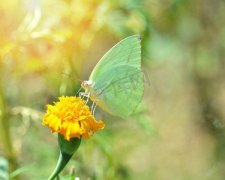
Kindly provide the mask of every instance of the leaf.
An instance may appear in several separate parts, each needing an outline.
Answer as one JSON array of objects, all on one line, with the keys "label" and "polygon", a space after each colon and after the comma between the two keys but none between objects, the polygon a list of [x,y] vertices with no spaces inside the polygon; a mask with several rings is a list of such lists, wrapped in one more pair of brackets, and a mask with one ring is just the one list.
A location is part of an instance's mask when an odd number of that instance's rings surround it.
[{"label": "leaf", "polygon": [[25,172],[30,171],[32,167],[31,166],[33,165],[28,165],[30,166],[25,166],[17,169],[11,173],[10,174],[9,178],[10,176],[10,180],[11,179],[15,178],[16,176]]},{"label": "leaf", "polygon": [[1,157],[0,158],[0,180],[8,180],[9,179],[8,172],[8,164],[7,160]]}]

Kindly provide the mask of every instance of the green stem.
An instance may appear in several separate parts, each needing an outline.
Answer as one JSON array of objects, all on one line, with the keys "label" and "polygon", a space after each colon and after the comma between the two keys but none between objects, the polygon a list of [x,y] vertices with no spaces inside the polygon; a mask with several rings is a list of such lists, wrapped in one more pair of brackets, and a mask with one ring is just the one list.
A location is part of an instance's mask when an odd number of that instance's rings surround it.
[{"label": "green stem", "polygon": [[9,162],[9,167],[11,172],[18,168],[17,167],[16,155],[13,149],[13,148],[10,136],[10,129],[9,116],[6,109],[6,105],[4,97],[3,92],[1,85],[0,86],[0,135],[1,141],[3,145],[5,155]]},{"label": "green stem", "polygon": [[48,180],[54,180],[57,176],[58,178],[58,175],[64,168],[71,158],[72,156],[68,154],[64,153],[62,153],[60,152],[59,158],[55,169],[51,175]]},{"label": "green stem", "polygon": [[81,141],[81,138],[71,138],[70,141],[65,140],[63,136],[60,134],[58,134],[58,142],[60,150],[60,153],[58,161],[56,166],[53,172],[49,178],[47,179],[50,180],[54,180],[64,168],[72,157],[73,155],[76,151],[80,145]]}]

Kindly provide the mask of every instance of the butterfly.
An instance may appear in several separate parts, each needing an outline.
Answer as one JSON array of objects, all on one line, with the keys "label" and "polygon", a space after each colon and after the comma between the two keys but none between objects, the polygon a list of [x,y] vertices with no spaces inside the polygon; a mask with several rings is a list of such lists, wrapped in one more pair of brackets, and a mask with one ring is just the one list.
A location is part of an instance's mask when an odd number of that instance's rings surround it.
[{"label": "butterfly", "polygon": [[126,38],[122,40],[110,49],[100,60],[96,65],[90,75],[89,80],[82,82],[81,86],[85,91],[84,95],[89,98],[97,105],[102,109],[110,114],[124,118],[128,116],[133,114],[138,105],[142,99],[144,90],[144,86],[143,73],[141,69],[141,39],[139,35],[134,35]]}]

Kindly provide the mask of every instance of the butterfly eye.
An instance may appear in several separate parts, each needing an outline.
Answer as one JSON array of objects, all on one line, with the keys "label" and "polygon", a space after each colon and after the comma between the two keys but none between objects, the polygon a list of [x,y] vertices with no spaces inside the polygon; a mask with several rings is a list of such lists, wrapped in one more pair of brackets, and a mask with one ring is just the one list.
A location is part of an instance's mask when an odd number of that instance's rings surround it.
[{"label": "butterfly eye", "polygon": [[83,87],[85,87],[85,82],[84,81],[81,83],[81,87],[85,88]]}]

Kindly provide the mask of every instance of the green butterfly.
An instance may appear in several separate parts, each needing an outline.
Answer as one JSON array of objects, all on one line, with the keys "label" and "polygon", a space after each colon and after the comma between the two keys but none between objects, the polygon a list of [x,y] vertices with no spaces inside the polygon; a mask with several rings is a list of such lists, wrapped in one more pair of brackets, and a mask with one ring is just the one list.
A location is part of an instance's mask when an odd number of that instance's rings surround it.
[{"label": "green butterfly", "polygon": [[85,90],[85,92],[83,95],[88,97],[101,108],[110,114],[124,118],[132,114],[135,110],[140,102],[142,98],[144,89],[144,85],[143,74],[141,68],[141,40],[139,35],[134,35],[124,39],[117,44],[108,51],[100,60],[94,68],[90,76],[88,81],[83,81],[81,85]]}]

